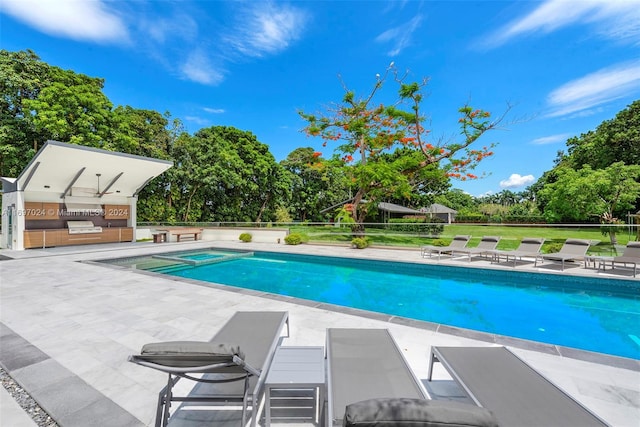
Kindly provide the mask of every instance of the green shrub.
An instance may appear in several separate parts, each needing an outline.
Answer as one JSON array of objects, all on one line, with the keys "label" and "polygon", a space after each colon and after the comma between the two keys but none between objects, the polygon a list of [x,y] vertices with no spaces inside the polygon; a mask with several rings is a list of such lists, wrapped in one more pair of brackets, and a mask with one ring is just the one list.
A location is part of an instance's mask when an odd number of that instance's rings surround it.
[{"label": "green shrub", "polygon": [[303,241],[303,237],[301,233],[291,233],[284,238],[285,243],[289,245],[298,245],[302,243]]},{"label": "green shrub", "polygon": [[357,237],[359,238],[353,238],[351,242],[352,246],[358,249],[363,249],[369,246],[369,242],[367,238],[361,238]]},{"label": "green shrub", "polygon": [[245,233],[247,232],[240,234],[239,239],[241,241],[247,243],[252,241],[252,235],[249,233]]},{"label": "green shrub", "polygon": [[467,215],[458,214],[455,218],[455,222],[458,223],[485,223],[489,222],[489,218],[487,215],[479,214],[465,214]]},{"label": "green shrub", "polygon": [[444,221],[436,217],[431,218],[395,218],[389,219],[386,227],[394,231],[415,233],[436,236],[440,234],[444,231]]},{"label": "green shrub", "polygon": [[564,243],[562,242],[550,242],[552,243],[545,244],[544,247],[544,253],[552,253],[559,252],[562,247]]},{"label": "green shrub", "polygon": [[448,246],[449,243],[446,240],[442,239],[437,239],[432,241],[432,246]]}]

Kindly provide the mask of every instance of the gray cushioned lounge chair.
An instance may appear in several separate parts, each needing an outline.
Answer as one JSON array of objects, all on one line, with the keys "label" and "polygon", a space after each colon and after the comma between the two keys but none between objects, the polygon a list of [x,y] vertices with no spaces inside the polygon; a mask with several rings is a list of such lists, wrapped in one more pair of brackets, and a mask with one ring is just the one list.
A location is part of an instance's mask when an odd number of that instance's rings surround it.
[{"label": "gray cushioned lounge chair", "polygon": [[424,399],[428,396],[422,385],[408,365],[404,357],[387,329],[328,329],[326,338],[327,372],[328,426],[342,425],[346,406],[350,404],[371,399],[390,398],[403,398]]},{"label": "gray cushioned lounge chair", "polygon": [[388,329],[328,329],[326,346],[327,362],[327,375],[328,427],[342,425],[346,427],[369,426],[407,427],[432,426],[498,427],[498,424],[493,414],[487,409],[465,403],[427,400],[429,396],[422,384],[410,368]]},{"label": "gray cushioned lounge chair", "polygon": [[612,268],[615,268],[616,264],[620,264],[624,266],[624,267],[631,266],[633,267],[633,277],[636,277],[637,272],[637,268],[640,263],[640,242],[628,242],[627,246],[626,246],[622,255],[620,256],[616,256],[611,260]]},{"label": "gray cushioned lounge chair", "polygon": [[[242,403],[242,426],[245,426],[248,419],[248,406],[252,408],[252,426],[257,424],[256,414],[263,391],[266,375],[276,349],[282,342],[283,328],[287,325],[287,337],[289,332],[288,312],[236,312],[209,342],[190,341],[180,341],[153,343],[144,345],[140,354],[130,356],[128,361],[164,372],[168,374],[168,384],[159,394],[156,418],[156,426],[166,426],[169,421],[171,402],[193,402],[215,404],[227,404],[231,402]],[[174,396],[172,389],[180,378],[190,379],[202,385],[200,392],[184,396]]]},{"label": "gray cushioned lounge chair", "polygon": [[506,251],[508,250],[496,250],[488,251],[488,255],[492,255],[494,261],[499,263],[502,257],[506,258],[506,262],[509,262],[509,258],[513,258],[513,265],[515,268],[517,260],[521,260],[524,257],[536,258],[540,253],[543,244],[545,240],[544,238],[523,238],[518,247],[514,250]]},{"label": "gray cushioned lounge chair", "polygon": [[562,265],[562,270],[564,270],[565,265],[565,261],[573,261],[584,260],[586,254],[588,249],[591,244],[591,240],[573,239],[567,239],[558,253],[539,254],[535,259],[534,266],[537,266],[538,260],[560,261]]},{"label": "gray cushioned lounge chair", "polygon": [[472,256],[477,255],[482,256],[487,255],[489,251],[495,250],[501,238],[502,237],[496,236],[483,236],[479,242],[478,246],[471,248],[466,248],[457,249],[453,250],[451,255],[452,257],[458,254],[463,254],[468,256],[468,261],[471,262]]},{"label": "gray cushioned lounge chair", "polygon": [[600,427],[608,425],[540,374],[505,347],[432,347],[428,378],[431,382],[434,362],[441,362],[453,379],[477,405],[491,410],[501,426],[535,427],[546,426],[561,426]]},{"label": "gray cushioned lounge chair", "polygon": [[451,254],[454,250],[459,249],[465,248],[469,241],[472,236],[466,235],[456,235],[448,246],[438,246],[426,245],[421,247],[421,254],[423,258],[428,256],[430,257],[434,254],[438,254],[438,260],[442,254]]}]

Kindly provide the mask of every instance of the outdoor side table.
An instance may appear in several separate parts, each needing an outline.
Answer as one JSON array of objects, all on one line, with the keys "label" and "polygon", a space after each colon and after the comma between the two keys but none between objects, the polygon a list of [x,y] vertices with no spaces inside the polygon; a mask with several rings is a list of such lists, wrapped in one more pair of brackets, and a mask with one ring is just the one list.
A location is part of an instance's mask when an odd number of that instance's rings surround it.
[{"label": "outdoor side table", "polygon": [[299,421],[308,420],[319,423],[321,416],[322,404],[324,400],[325,375],[324,358],[324,346],[315,347],[309,346],[303,347],[283,346],[276,350],[274,357],[265,382],[265,426],[270,426],[272,417],[277,418],[295,419]]}]

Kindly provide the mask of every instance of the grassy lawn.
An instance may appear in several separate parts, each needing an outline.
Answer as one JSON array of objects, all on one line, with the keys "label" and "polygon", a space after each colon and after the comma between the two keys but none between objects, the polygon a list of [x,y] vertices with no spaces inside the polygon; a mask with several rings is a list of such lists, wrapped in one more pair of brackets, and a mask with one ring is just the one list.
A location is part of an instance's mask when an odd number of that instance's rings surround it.
[{"label": "grassy lawn", "polygon": [[[589,253],[598,254],[612,254],[613,250],[608,237],[601,233],[599,227],[586,227],[515,226],[497,225],[453,225],[444,225],[444,232],[438,237],[423,236],[415,233],[407,233],[377,228],[366,228],[366,235],[373,245],[388,246],[417,247],[427,244],[433,244],[437,240],[448,244],[454,235],[471,235],[472,238],[468,246],[473,247],[478,244],[482,236],[500,236],[501,240],[497,249],[510,250],[515,249],[523,237],[538,237],[545,238],[543,252],[553,252],[558,250],[564,241],[568,238],[586,239],[600,242],[590,248]],[[351,240],[351,233],[349,228],[330,225],[320,226],[301,226],[290,226],[290,232],[298,232],[308,236],[310,242],[325,243],[341,243],[348,244]],[[635,236],[629,234],[626,229],[621,229],[617,236],[619,246],[624,246],[630,240],[634,240]]]}]

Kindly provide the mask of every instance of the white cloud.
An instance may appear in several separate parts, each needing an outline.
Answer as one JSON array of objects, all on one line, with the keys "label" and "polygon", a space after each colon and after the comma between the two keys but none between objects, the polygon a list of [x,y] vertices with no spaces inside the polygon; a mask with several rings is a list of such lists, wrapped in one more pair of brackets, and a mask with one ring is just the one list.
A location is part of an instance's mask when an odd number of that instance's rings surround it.
[{"label": "white cloud", "polygon": [[635,93],[640,93],[640,60],[621,64],[600,70],[565,84],[551,92],[547,97],[547,101],[552,111],[547,115],[553,117],[579,113],[583,115],[590,109],[623,97],[629,96]]},{"label": "white cloud", "polygon": [[522,176],[518,174],[513,174],[506,180],[501,180],[499,184],[501,188],[513,188],[522,187],[532,183],[536,180],[533,175]]},{"label": "white cloud", "polygon": [[215,85],[220,83],[224,78],[224,74],[212,66],[206,54],[201,51],[193,51],[188,57],[186,61],[181,68],[184,77],[195,82],[208,85]]},{"label": "white cloud", "polygon": [[392,44],[392,48],[388,53],[388,55],[394,57],[401,53],[406,47],[410,46],[413,33],[418,29],[422,21],[422,15],[417,15],[406,23],[388,30],[377,36],[375,40],[380,43],[388,43]]},{"label": "white cloud", "polygon": [[186,116],[185,119],[186,120],[194,123],[201,126],[207,125],[210,123],[209,120],[196,116]]},{"label": "white cloud", "polygon": [[225,113],[225,110],[220,108],[214,108],[204,107],[203,110],[209,113],[216,114],[220,114]]},{"label": "white cloud", "polygon": [[125,24],[121,18],[107,8],[105,2],[98,0],[89,1],[79,0],[58,0],[54,1],[42,0],[3,0],[1,11],[44,33],[54,36],[102,43],[111,42],[127,42],[129,37],[128,31]]},{"label": "white cloud", "polygon": [[229,42],[243,55],[255,57],[261,57],[267,54],[274,54],[283,51],[299,38],[307,19],[306,14],[301,10],[290,6],[270,3],[255,2],[249,4],[251,8],[245,11],[240,18],[236,26],[227,37]]},{"label": "white cloud", "polygon": [[589,24],[594,26],[595,33],[603,37],[638,45],[640,44],[640,0],[584,0],[580,1],[560,0],[547,0],[523,17],[513,20],[493,33],[488,37],[484,37],[481,45],[487,48],[497,47],[517,37],[550,33],[564,27],[576,24]]},{"label": "white cloud", "polygon": [[532,141],[532,144],[537,145],[541,145],[554,144],[560,142],[564,142],[573,135],[568,133],[562,133],[564,134],[559,134],[543,137],[537,138]]}]

